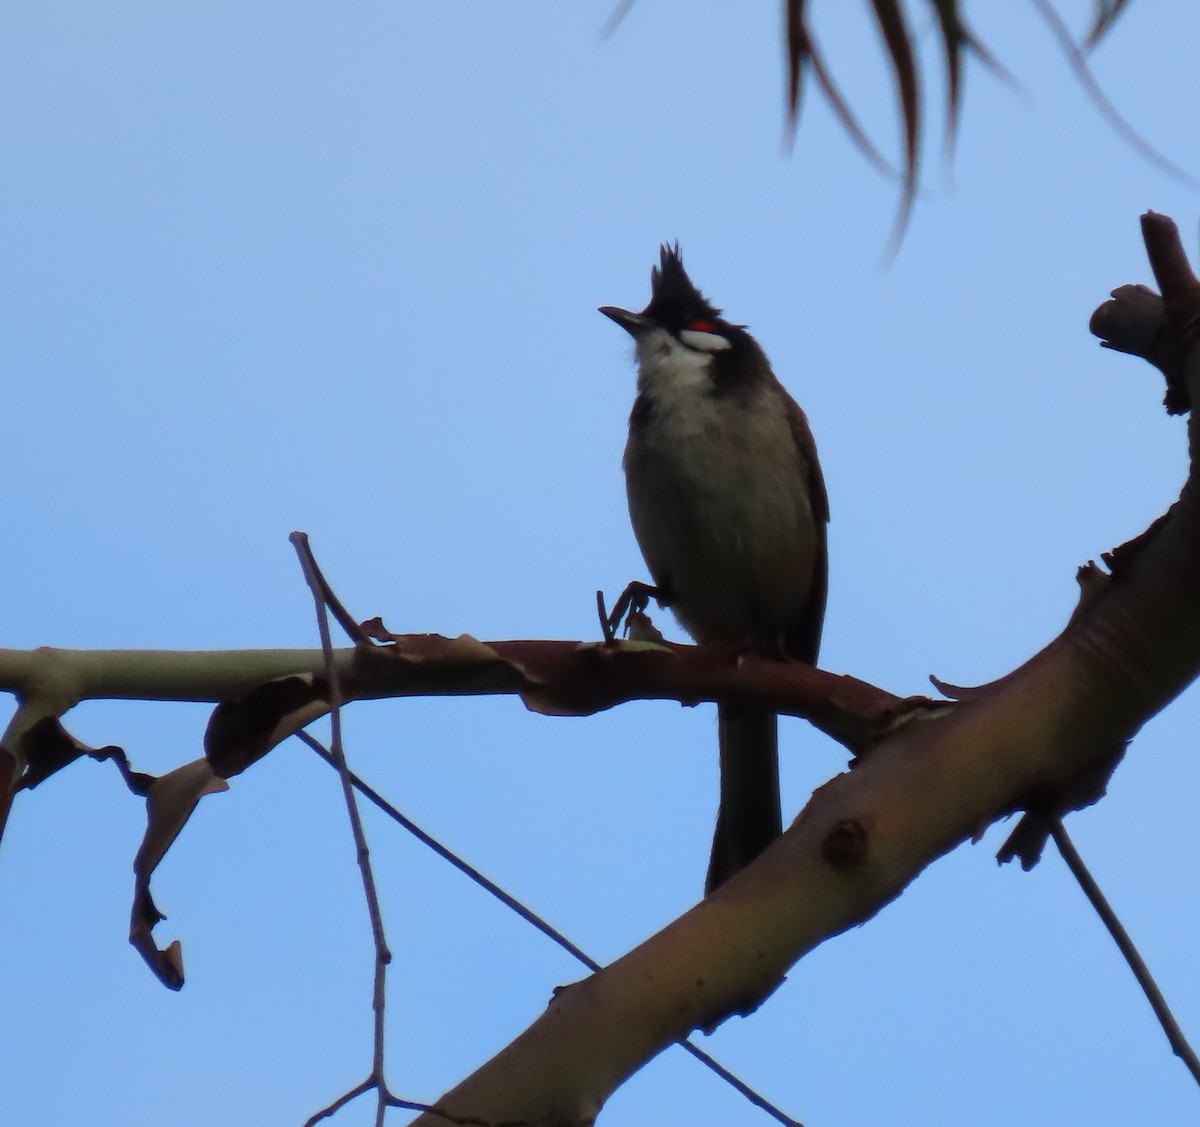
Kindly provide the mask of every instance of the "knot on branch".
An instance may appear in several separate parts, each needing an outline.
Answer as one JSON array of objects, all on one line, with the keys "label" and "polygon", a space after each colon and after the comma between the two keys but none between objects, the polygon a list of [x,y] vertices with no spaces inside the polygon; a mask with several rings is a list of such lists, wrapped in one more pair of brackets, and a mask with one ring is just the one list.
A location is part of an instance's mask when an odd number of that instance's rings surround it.
[{"label": "knot on branch", "polygon": [[855,819],[846,819],[839,822],[827,835],[822,844],[822,852],[826,861],[836,869],[848,869],[860,866],[865,858],[869,843],[868,833],[862,822]]}]

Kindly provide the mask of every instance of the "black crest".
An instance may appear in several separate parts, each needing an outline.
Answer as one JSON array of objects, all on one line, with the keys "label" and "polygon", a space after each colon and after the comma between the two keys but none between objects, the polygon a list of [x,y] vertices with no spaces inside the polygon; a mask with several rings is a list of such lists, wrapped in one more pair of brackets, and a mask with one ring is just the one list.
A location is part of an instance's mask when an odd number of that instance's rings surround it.
[{"label": "black crest", "polygon": [[721,310],[711,304],[692,282],[684,268],[680,246],[677,240],[673,247],[664,243],[660,249],[660,265],[651,269],[652,298],[642,314],[666,325],[678,325],[694,319],[719,320]]}]

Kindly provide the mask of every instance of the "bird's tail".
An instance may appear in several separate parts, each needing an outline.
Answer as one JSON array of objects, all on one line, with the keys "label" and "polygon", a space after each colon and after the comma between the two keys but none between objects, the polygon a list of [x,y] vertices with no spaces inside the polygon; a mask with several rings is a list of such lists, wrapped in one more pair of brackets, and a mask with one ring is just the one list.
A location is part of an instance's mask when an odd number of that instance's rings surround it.
[{"label": "bird's tail", "polygon": [[757,857],[782,831],[779,784],[777,734],[777,715],[757,709],[720,705],[717,710],[720,753],[720,804],[706,884],[706,894],[710,893]]}]

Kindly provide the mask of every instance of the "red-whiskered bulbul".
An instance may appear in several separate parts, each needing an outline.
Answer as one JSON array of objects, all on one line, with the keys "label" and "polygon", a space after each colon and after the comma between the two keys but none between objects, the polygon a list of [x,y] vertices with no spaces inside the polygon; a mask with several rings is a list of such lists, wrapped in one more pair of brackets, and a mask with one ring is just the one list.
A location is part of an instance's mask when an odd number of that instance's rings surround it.
[{"label": "red-whiskered bulbul", "polygon": [[[765,353],[744,326],[729,323],[689,280],[677,244],[661,246],[660,265],[651,271],[651,301],[639,314],[612,306],[599,309],[634,337],[639,374],[623,462],[632,527],[662,604],[669,607],[694,640],[743,643],[749,651],[816,664],[827,596],[827,493],[807,417],[773,374]],[[718,709],[721,797],[706,887],[709,893],[751,861],[781,832],[776,715],[756,709],[722,704]]]}]

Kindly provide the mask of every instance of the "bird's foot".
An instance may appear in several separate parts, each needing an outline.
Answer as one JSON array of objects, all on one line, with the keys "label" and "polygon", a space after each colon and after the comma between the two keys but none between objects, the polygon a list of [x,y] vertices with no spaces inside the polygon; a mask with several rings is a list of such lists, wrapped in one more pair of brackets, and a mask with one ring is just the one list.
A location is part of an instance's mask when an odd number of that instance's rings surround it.
[{"label": "bird's foot", "polygon": [[632,620],[643,615],[651,599],[656,599],[664,606],[662,590],[654,586],[640,581],[631,581],[619,597],[610,615],[606,610],[603,592],[597,591],[597,604],[601,627],[606,642],[613,642],[624,619],[626,633]]}]

